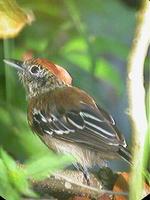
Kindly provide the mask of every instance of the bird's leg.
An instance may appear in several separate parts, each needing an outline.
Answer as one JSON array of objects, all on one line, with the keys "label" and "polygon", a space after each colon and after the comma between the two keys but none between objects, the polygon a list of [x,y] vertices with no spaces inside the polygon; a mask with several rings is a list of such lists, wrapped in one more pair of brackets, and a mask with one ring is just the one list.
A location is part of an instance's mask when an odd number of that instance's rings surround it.
[{"label": "bird's leg", "polygon": [[87,168],[86,167],[82,167],[83,169],[82,170],[83,174],[88,186],[90,186],[90,176]]},{"label": "bird's leg", "polygon": [[82,172],[84,177],[86,181],[88,186],[90,186],[90,177],[87,167],[80,165],[82,164],[77,163],[73,165],[77,168],[75,169],[77,169]]}]

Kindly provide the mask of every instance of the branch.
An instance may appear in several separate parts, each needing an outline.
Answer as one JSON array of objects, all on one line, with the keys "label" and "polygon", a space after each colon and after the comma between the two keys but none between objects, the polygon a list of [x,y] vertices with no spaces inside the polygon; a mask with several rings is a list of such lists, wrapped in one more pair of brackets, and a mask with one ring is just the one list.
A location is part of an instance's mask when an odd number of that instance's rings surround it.
[{"label": "branch", "polygon": [[135,200],[140,199],[142,189],[143,185],[143,170],[144,166],[143,165],[144,145],[146,136],[147,126],[146,112],[145,103],[145,92],[143,82],[144,61],[147,54],[148,49],[150,42],[150,2],[147,0],[143,0],[143,5],[141,9],[138,14],[136,31],[131,50],[129,58],[128,67],[128,86],[129,104],[129,108],[132,121],[133,137],[132,136],[133,146],[133,161],[134,165],[132,169],[132,172],[130,184],[131,188],[130,197],[131,200]]},{"label": "branch", "polygon": [[[94,175],[90,174],[90,182],[91,186],[87,186],[84,179],[83,178],[83,174],[78,171],[66,170],[58,173],[56,173],[48,178],[42,181],[37,181],[31,180],[32,185],[34,190],[40,194],[40,196],[44,197],[46,195],[45,194],[49,196],[57,196],[57,198],[64,199],[68,199],[68,197],[73,196],[81,195],[82,196],[86,196],[93,199],[97,199],[101,196],[105,194],[109,196],[110,195],[119,195],[128,196],[128,192],[116,192],[108,190],[102,189],[102,185],[101,181],[97,179]],[[115,180],[111,180],[109,176],[107,181],[111,182]],[[107,173],[107,167],[106,170],[102,169],[105,174]]]}]

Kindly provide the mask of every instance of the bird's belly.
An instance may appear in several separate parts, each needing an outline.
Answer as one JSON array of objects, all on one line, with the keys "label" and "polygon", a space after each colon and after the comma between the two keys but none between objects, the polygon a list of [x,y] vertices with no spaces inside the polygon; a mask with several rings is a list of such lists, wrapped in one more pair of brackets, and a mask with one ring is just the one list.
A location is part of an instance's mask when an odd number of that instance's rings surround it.
[{"label": "bird's belly", "polygon": [[78,162],[82,165],[84,166],[91,167],[97,164],[101,165],[102,166],[106,165],[106,162],[101,158],[101,154],[98,152],[93,151],[89,149],[87,149],[82,146],[82,147],[76,144],[70,143],[72,142],[67,142],[63,140],[61,140],[51,137],[48,136],[50,135],[43,135],[41,138],[47,146],[55,152],[57,153],[68,154],[72,155],[75,159]]}]

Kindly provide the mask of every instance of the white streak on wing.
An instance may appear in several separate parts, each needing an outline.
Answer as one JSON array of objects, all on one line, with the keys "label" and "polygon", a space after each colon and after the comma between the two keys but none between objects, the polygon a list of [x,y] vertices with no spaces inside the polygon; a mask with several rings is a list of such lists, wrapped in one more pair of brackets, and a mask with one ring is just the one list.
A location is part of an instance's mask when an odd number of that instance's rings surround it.
[{"label": "white streak on wing", "polygon": [[[61,122],[55,115],[51,115],[50,119],[49,117],[48,120],[44,117],[40,111],[35,108],[34,107],[33,114],[33,115],[37,115],[39,114],[41,118],[42,121],[46,123],[48,122],[51,123],[53,121],[57,121],[67,130],[57,130],[60,128],[56,129],[53,129],[53,130],[56,134],[61,135],[65,133],[66,134],[68,134],[70,132],[74,132],[74,130],[72,129],[70,129]],[[51,135],[54,133],[52,132],[53,131],[43,130],[50,135]],[[36,122],[40,124],[40,122],[35,116],[34,119]],[[56,124],[55,126],[57,126]]]},{"label": "white streak on wing", "polygon": [[80,116],[81,115],[84,117],[90,118],[96,121],[103,122],[103,121],[96,117],[88,113],[82,112],[80,112]]},{"label": "white streak on wing", "polygon": [[122,145],[123,147],[127,147],[127,144],[125,140],[124,140]]},{"label": "white streak on wing", "polygon": [[54,134],[53,133],[52,131],[45,130],[43,131],[50,135]]},{"label": "white streak on wing", "polygon": [[116,124],[115,121],[111,115],[109,115],[111,119],[112,125],[115,125]]},{"label": "white streak on wing", "polygon": [[[109,142],[107,137],[107,143],[107,144],[115,146],[119,146],[119,144],[114,142],[113,140],[113,142]],[[97,134],[97,132],[91,128],[87,127],[85,128]],[[105,138],[106,138],[105,136],[101,135],[102,136]]]},{"label": "white streak on wing", "polygon": [[46,118],[42,115],[40,111],[39,112],[38,114],[41,116],[41,120],[46,123],[47,122]]},{"label": "white streak on wing", "polygon": [[38,114],[41,116],[41,120],[46,123],[47,122],[46,118],[42,115],[40,111],[35,108],[34,107],[33,114],[33,115]]},{"label": "white streak on wing", "polygon": [[39,109],[38,111],[35,107],[33,110],[33,115],[36,114],[40,113],[39,112]]},{"label": "white streak on wing", "polygon": [[51,114],[52,120],[53,121],[58,121],[58,119],[55,115]]},{"label": "white streak on wing", "polygon": [[55,130],[57,129],[54,130],[56,134],[61,135],[65,133],[65,132],[61,130]]},{"label": "white streak on wing", "polygon": [[[107,135],[113,137],[115,137],[115,135],[110,133],[111,132],[109,132],[98,126],[96,126],[96,125],[86,121],[85,119],[85,123],[97,129]],[[103,137],[107,138],[107,137],[101,134]]]},{"label": "white streak on wing", "polygon": [[50,122],[51,124],[52,120],[51,118],[50,118],[48,118],[48,122]]},{"label": "white streak on wing", "polygon": [[41,114],[41,120],[46,123],[47,121],[45,117]]},{"label": "white streak on wing", "polygon": [[34,117],[33,118],[39,125],[40,123],[41,122]]},{"label": "white streak on wing", "polygon": [[[57,117],[52,114],[51,116],[53,117],[54,121],[59,121],[59,122],[66,130],[61,131],[64,132],[61,134],[66,133],[67,134],[71,132],[76,132],[74,130],[69,128],[65,125],[63,125],[65,124],[61,122]],[[56,129],[55,132],[57,131],[58,132]],[[60,134],[59,132],[58,134]]]},{"label": "white streak on wing", "polygon": [[69,130],[59,130],[53,129],[54,132],[59,135],[71,133],[70,132]]},{"label": "white streak on wing", "polygon": [[79,125],[72,120],[68,117],[69,118],[67,118],[70,123],[76,127],[80,129],[83,129],[84,127]]}]

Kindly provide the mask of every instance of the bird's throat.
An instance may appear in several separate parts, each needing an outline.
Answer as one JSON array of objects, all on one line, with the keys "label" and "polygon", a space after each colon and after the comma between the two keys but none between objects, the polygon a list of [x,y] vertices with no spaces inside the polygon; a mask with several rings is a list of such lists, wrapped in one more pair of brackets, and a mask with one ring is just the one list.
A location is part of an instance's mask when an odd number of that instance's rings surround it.
[{"label": "bird's throat", "polygon": [[68,87],[67,86],[67,85],[61,82],[58,81],[54,83],[50,82],[48,82],[43,85],[43,84],[39,82],[39,83],[37,82],[28,84],[28,87],[26,87],[26,90],[28,98],[30,98],[38,96],[42,94],[44,94],[48,92],[50,92],[58,88]]}]

